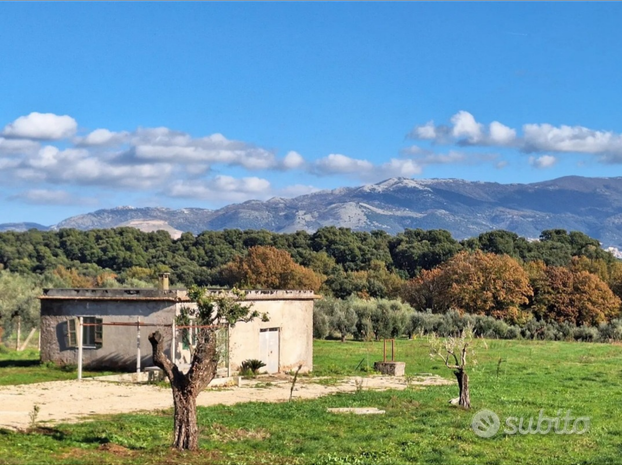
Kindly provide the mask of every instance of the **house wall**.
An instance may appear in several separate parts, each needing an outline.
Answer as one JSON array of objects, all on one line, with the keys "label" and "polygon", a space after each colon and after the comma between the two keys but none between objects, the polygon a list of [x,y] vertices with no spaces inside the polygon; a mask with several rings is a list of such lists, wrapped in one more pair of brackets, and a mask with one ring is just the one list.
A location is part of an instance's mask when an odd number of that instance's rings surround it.
[{"label": "house wall", "polygon": [[298,365],[303,364],[302,372],[313,371],[313,316],[314,294],[303,291],[251,291],[246,299],[252,302],[252,308],[260,313],[267,313],[270,321],[264,322],[259,318],[247,323],[239,323],[229,330],[229,359],[232,372],[238,371],[242,361],[249,359],[260,359],[260,329],[279,328],[279,372],[285,372],[297,369]]},{"label": "house wall", "polygon": [[[142,300],[140,294],[135,299],[130,295],[131,300],[113,300],[98,293],[86,295],[89,290],[50,290],[41,301],[41,361],[46,362],[50,361],[60,365],[78,364],[78,348],[66,346],[66,321],[81,316],[91,316],[101,318],[104,322],[122,322],[135,323],[140,316],[140,322],[167,325],[160,327],[141,327],[140,331],[141,367],[152,365],[152,349],[147,337],[152,331],[159,330],[164,337],[165,351],[169,356],[172,332],[170,327],[179,304],[171,300]],[[135,370],[137,353],[137,327],[121,326],[109,326],[103,325],[103,342],[100,348],[83,348],[83,367],[88,368],[111,368]],[[76,293],[73,300],[71,294],[64,295],[62,291],[72,291]]]},{"label": "house wall", "polygon": [[[185,291],[175,290],[72,289],[44,291],[41,301],[41,359],[63,365],[78,363],[78,348],[65,346],[66,321],[79,316],[91,316],[101,318],[104,322],[136,322],[138,316],[142,322],[166,325],[161,327],[141,327],[141,367],[153,365],[148,335],[158,329],[164,336],[165,353],[170,357],[172,333],[170,325],[182,306],[191,306]],[[246,301],[258,312],[268,314],[269,321],[265,322],[258,318],[250,322],[239,323],[229,330],[229,361],[231,372],[237,372],[243,360],[260,358],[260,329],[279,328],[279,371],[285,372],[303,365],[302,371],[311,371],[313,367],[313,304],[316,297],[312,291],[280,291],[249,291]],[[132,371],[136,369],[136,327],[109,326],[103,325],[103,343],[100,349],[83,348],[83,363],[85,368],[117,368]],[[183,349],[178,333],[177,344],[177,363],[189,363],[189,352]]]}]

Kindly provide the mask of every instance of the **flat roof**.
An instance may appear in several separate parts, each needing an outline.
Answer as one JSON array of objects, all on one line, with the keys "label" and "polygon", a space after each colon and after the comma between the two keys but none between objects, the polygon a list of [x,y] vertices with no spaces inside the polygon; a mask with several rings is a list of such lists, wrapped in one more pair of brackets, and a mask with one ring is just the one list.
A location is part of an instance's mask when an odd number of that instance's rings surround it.
[{"label": "flat roof", "polygon": [[[39,299],[44,300],[109,300],[114,301],[125,300],[186,302],[190,301],[186,289],[172,289],[166,290],[150,288],[133,289],[117,288],[73,288],[71,289],[44,289]],[[314,300],[322,297],[312,291],[306,290],[276,290],[263,289],[259,290],[246,290],[246,300]],[[206,289],[211,293],[219,293],[227,289]]]}]

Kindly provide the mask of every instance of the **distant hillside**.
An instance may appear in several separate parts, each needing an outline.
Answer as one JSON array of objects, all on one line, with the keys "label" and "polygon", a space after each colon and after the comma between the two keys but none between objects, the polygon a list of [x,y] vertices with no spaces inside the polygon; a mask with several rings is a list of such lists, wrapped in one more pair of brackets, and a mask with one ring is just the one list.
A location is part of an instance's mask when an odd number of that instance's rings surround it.
[{"label": "distant hillside", "polygon": [[581,231],[600,240],[604,246],[622,247],[622,177],[610,178],[589,178],[572,176],[539,183],[525,184],[505,184],[447,179],[418,180],[402,178],[394,178],[375,184],[358,187],[322,191],[290,199],[274,198],[267,201],[252,201],[227,206],[218,210],[119,207],[69,218],[52,227],[85,229],[114,227],[124,225],[134,226],[144,230],[165,229],[174,234],[184,231],[198,233],[204,230],[241,229],[265,229],[277,232],[310,231],[329,225],[348,227],[354,230],[383,230],[393,234],[407,228],[448,229],[456,239],[471,237],[492,229],[505,229],[526,237],[537,238],[542,230],[556,228]]},{"label": "distant hillside", "polygon": [[51,229],[46,226],[36,223],[23,222],[25,223],[8,223],[0,224],[0,232],[7,231],[15,231],[19,232],[26,231],[30,229],[36,229],[44,231]]}]

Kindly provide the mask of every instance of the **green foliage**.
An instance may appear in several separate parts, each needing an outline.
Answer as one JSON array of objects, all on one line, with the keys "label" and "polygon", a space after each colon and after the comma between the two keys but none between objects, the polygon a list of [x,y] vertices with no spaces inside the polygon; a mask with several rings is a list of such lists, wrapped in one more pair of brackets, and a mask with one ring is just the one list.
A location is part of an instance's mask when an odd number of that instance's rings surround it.
[{"label": "green foliage", "polygon": [[23,328],[28,329],[39,324],[39,303],[37,298],[41,293],[40,280],[28,275],[22,275],[4,270],[0,270],[0,342],[1,344],[2,328],[9,334],[16,323],[16,319],[20,317],[21,323]]},{"label": "green foliage", "polygon": [[248,359],[243,361],[242,360],[240,367],[240,371],[243,376],[253,376],[257,375],[259,370],[267,365],[260,360],[256,359]]},{"label": "green foliage", "polygon": [[177,323],[180,325],[196,324],[205,326],[227,324],[233,327],[237,322],[244,321],[249,321],[260,316],[259,313],[251,308],[251,304],[243,302],[247,292],[236,289],[226,290],[211,290],[197,286],[192,286],[188,291],[188,296],[196,305],[182,307],[180,314],[177,319]]}]

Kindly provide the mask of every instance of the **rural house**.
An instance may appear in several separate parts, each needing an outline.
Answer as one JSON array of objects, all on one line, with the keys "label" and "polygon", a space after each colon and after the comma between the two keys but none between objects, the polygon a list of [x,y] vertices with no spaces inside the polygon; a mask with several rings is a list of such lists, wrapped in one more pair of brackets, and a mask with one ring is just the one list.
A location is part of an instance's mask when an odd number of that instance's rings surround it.
[{"label": "rural house", "polygon": [[[185,290],[170,290],[165,285],[163,289],[45,289],[41,298],[41,361],[65,365],[78,364],[78,343],[77,330],[82,316],[82,349],[84,366],[91,369],[116,368],[131,370],[152,365],[152,348],[147,336],[158,329],[164,337],[167,356],[182,366],[191,362],[187,337],[183,338],[179,329],[173,331],[175,318],[182,307],[192,305]],[[248,322],[242,322],[220,331],[221,359],[219,374],[228,375],[238,371],[242,361],[248,359],[260,359],[266,364],[265,370],[270,373],[289,371],[303,365],[303,371],[311,371],[313,360],[313,340],[312,329],[314,300],[319,297],[312,291],[290,290],[250,290],[245,299],[260,313],[268,313],[269,322],[258,318]]]}]

